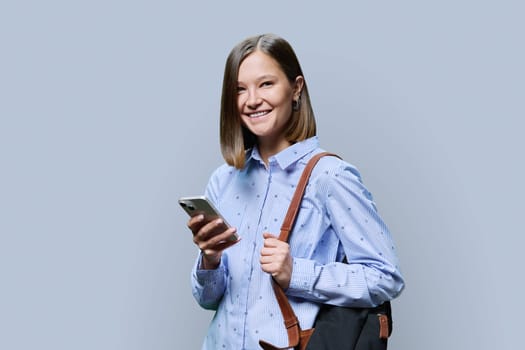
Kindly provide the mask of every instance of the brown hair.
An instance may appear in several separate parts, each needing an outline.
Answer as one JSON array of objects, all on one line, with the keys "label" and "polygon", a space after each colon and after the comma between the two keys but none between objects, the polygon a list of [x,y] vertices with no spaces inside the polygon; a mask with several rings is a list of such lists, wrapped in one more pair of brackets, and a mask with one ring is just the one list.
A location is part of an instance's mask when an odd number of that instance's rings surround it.
[{"label": "brown hair", "polygon": [[[244,59],[252,53],[258,50],[270,56],[277,62],[292,85],[298,75],[304,77],[298,60],[290,44],[284,39],[272,34],[265,34],[247,38],[235,46],[230,53],[226,61],[223,81],[220,117],[220,141],[222,155],[228,164],[242,170],[245,163],[245,151],[253,147],[257,142],[257,137],[242,124],[237,105],[237,93],[239,68]],[[294,143],[316,135],[316,125],[314,116],[305,79],[300,96],[300,102],[298,110],[294,112],[285,133],[287,141]]]}]

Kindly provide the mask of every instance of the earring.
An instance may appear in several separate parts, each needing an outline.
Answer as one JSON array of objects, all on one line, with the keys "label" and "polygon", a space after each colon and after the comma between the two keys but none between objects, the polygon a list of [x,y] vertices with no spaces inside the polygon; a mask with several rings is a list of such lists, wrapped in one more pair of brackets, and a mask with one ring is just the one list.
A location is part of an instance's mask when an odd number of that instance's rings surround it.
[{"label": "earring", "polygon": [[293,100],[292,103],[292,107],[293,111],[298,111],[300,108],[301,100],[300,95],[297,100]]}]

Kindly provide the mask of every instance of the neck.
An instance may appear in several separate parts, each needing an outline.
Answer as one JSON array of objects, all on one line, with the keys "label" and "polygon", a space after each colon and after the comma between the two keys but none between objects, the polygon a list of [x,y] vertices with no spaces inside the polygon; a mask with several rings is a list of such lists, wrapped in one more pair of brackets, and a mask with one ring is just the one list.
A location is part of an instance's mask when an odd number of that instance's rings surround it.
[{"label": "neck", "polygon": [[267,166],[268,164],[268,159],[272,156],[276,154],[285,149],[291,145],[291,143],[285,139],[278,141],[273,140],[271,142],[259,139],[258,145],[258,149],[262,159]]}]

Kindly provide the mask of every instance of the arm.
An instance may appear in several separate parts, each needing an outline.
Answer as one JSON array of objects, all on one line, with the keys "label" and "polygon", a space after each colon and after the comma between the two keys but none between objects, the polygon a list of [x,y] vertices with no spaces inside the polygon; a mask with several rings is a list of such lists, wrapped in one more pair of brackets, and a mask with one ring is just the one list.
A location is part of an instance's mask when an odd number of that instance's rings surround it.
[{"label": "arm", "polygon": [[[199,247],[200,251],[193,268],[191,277],[192,288],[192,292],[196,300],[203,308],[216,310],[225,291],[228,272],[227,267],[227,257],[222,251],[231,245],[235,242],[221,243],[236,229],[232,228],[216,236],[214,234],[214,229],[220,226],[219,222],[203,222],[202,216],[198,216],[193,218],[188,222],[188,226],[193,233],[194,237],[194,243]],[[217,203],[217,197],[221,167],[211,177],[205,193],[212,202]]]},{"label": "arm", "polygon": [[294,257],[292,275],[287,294],[318,302],[349,306],[374,306],[396,297],[403,290],[404,282],[400,272],[392,238],[386,226],[378,214],[370,192],[363,185],[357,170],[345,162],[339,162],[340,166],[318,179],[318,188],[324,191],[318,195],[324,204],[325,214],[330,223],[329,229],[337,236],[341,248],[349,263],[331,262],[323,265],[313,260]]}]

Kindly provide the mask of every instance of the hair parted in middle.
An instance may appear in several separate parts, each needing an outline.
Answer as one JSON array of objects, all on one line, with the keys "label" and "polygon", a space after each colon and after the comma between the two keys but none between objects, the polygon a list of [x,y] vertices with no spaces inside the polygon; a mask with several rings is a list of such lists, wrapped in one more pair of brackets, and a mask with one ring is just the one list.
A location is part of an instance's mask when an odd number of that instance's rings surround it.
[{"label": "hair parted in middle", "polygon": [[240,169],[244,167],[246,158],[245,151],[253,147],[257,142],[257,137],[242,124],[237,102],[238,75],[240,66],[244,59],[257,50],[268,55],[277,62],[291,84],[295,81],[296,77],[303,76],[304,84],[300,96],[300,102],[298,109],[294,107],[292,116],[285,132],[286,139],[292,143],[304,140],[316,135],[316,123],[308,92],[306,81],[295,53],[290,44],[284,39],[273,34],[264,34],[247,38],[234,47],[227,58],[225,67],[222,90],[220,118],[220,141],[222,154],[226,162],[230,165]]}]

